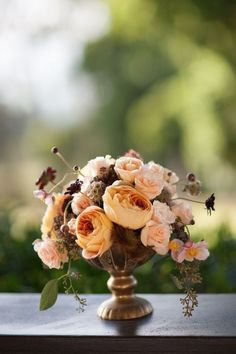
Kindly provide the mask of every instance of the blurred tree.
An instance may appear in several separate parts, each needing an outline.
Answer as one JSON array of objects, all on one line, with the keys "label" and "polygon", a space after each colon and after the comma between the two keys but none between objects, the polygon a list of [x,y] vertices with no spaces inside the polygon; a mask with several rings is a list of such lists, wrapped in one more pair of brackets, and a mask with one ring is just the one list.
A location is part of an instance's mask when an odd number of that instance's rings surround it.
[{"label": "blurred tree", "polygon": [[112,154],[121,153],[131,147],[141,150],[146,158],[157,159],[162,163],[169,164],[181,171],[186,166],[199,172],[203,178],[216,169],[220,172],[211,178],[210,183],[217,185],[222,177],[226,178],[226,184],[232,187],[235,173],[231,165],[236,166],[235,149],[236,122],[234,117],[236,109],[235,97],[236,79],[235,71],[236,59],[234,48],[236,37],[236,7],[234,2],[230,1],[214,3],[210,1],[194,1],[184,0],[173,2],[158,0],[132,0],[128,2],[118,3],[114,0],[107,0],[111,15],[111,28],[109,33],[102,39],[87,46],[84,61],[84,67],[95,80],[100,102],[100,108],[94,118],[96,122],[96,135],[105,140]]}]

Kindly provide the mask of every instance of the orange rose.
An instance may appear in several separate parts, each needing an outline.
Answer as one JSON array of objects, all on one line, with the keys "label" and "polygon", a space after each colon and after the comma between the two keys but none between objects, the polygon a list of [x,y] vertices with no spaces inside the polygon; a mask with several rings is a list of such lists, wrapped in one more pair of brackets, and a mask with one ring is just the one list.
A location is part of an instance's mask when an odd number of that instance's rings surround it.
[{"label": "orange rose", "polygon": [[77,217],[76,226],[76,234],[77,238],[76,243],[83,249],[82,256],[87,259],[94,258],[101,255],[111,247],[112,242],[111,237],[113,225],[111,221],[107,217],[104,212],[104,210],[96,206],[89,206]]}]

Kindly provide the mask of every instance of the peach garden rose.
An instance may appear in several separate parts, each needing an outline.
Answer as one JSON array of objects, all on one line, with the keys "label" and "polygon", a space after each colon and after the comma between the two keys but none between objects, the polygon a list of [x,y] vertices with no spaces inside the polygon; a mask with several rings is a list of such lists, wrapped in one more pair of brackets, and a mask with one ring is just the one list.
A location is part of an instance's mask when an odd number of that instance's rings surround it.
[{"label": "peach garden rose", "polygon": [[76,243],[83,249],[82,256],[87,259],[94,258],[101,255],[111,247],[112,243],[112,233],[113,225],[111,221],[106,216],[103,209],[99,207],[95,206],[89,206],[77,217],[76,226],[76,234],[77,238]]},{"label": "peach garden rose", "polygon": [[49,237],[55,240],[57,239],[57,235],[54,227],[54,223],[55,217],[62,216],[63,216],[64,209],[63,211],[64,203],[68,200],[72,198],[68,195],[64,195],[60,193],[54,193],[53,196],[53,203],[48,205],[45,213],[42,220],[41,231],[43,235],[42,238],[44,239],[48,237]]},{"label": "peach garden rose", "polygon": [[139,192],[134,188],[128,185],[124,185],[116,186],[112,185],[107,187],[104,196],[103,194],[104,210],[108,218],[115,223],[124,227],[135,230],[140,228],[144,226],[151,218],[152,214],[152,205],[146,196]]}]

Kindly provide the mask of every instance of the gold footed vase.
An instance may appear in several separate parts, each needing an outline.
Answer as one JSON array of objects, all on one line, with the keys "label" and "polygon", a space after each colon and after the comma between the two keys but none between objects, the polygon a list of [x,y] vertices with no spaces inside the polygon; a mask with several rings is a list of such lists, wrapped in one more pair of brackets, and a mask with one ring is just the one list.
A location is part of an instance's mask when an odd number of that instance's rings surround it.
[{"label": "gold footed vase", "polygon": [[99,317],[105,320],[125,320],[138,318],[149,315],[153,310],[152,305],[147,300],[137,296],[134,294],[134,290],[137,284],[137,281],[133,275],[134,269],[148,261],[155,253],[152,249],[146,247],[140,242],[140,237],[136,235],[131,235],[134,237],[130,238],[128,243],[123,241],[127,239],[123,236],[121,239],[114,243],[110,249],[102,255],[93,259],[88,260],[89,263],[94,266],[109,272],[110,277],[107,283],[108,287],[112,294],[112,297],[101,304],[97,311]]},{"label": "gold footed vase", "polygon": [[111,275],[107,283],[109,288],[112,293],[112,297],[100,305],[97,311],[98,316],[106,320],[119,320],[132,319],[141,317],[145,316],[149,314],[153,311],[152,305],[146,300],[134,294],[134,289],[137,284],[137,281],[133,275],[129,272],[124,270],[122,271],[111,271],[110,274]]}]

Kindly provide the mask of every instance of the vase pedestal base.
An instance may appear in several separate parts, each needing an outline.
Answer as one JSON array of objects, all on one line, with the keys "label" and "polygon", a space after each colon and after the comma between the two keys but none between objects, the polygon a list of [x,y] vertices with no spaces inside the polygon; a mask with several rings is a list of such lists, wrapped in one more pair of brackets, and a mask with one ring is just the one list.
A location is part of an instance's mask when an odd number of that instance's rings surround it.
[{"label": "vase pedestal base", "polygon": [[135,296],[130,297],[113,297],[102,303],[99,307],[97,311],[98,316],[105,320],[125,320],[138,318],[149,315],[153,310],[151,304],[146,300],[142,298]]}]

